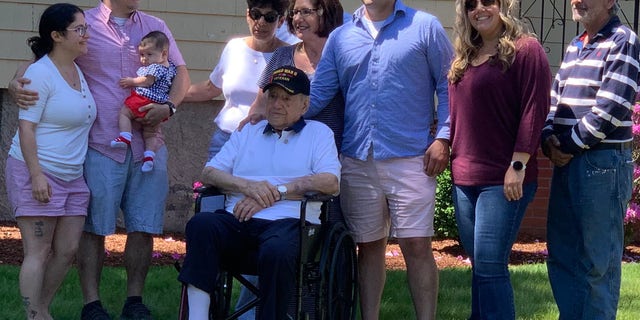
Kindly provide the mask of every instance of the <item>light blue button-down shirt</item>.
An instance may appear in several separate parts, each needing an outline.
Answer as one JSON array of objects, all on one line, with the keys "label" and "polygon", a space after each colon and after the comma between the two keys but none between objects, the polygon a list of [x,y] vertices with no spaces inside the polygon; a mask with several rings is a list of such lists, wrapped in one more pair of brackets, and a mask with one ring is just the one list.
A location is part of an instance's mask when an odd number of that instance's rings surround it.
[{"label": "light blue button-down shirt", "polygon": [[[363,24],[364,6],[359,8],[354,14],[353,22],[344,25],[333,31],[328,39],[312,85],[310,109],[307,115],[314,115],[330,101],[340,89],[345,98],[345,123],[342,152],[345,156],[365,160],[372,145],[375,160],[423,155],[427,148],[436,138],[449,139],[449,114],[447,84],[447,75],[453,54],[453,49],[442,26],[435,16],[405,6],[401,1],[397,0],[392,14],[387,17],[375,40]],[[435,135],[430,134],[430,126],[438,119]]]}]

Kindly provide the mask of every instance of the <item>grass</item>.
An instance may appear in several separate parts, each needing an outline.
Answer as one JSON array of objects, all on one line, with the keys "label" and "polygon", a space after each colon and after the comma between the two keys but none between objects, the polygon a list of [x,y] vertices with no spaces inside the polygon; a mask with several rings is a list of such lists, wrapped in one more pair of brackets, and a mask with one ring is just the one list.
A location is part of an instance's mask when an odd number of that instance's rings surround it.
[{"label": "grass", "polygon": [[[547,277],[545,264],[511,267],[516,299],[517,319],[557,319],[557,310],[551,292]],[[466,319],[470,312],[470,268],[448,268],[440,271],[440,288],[438,310],[438,319]],[[173,267],[165,267],[152,267],[147,282],[145,294],[145,301],[150,307],[156,319],[177,319],[180,287],[176,279],[177,274]],[[406,284],[406,274],[402,271],[388,271],[381,309],[381,319],[410,319],[415,318],[410,296]],[[637,320],[640,306],[640,268],[640,263],[623,264],[623,276],[621,294],[617,320]],[[0,266],[0,308],[3,320],[24,319],[22,311],[17,283],[19,267],[13,266]],[[52,306],[52,315],[57,319],[79,319],[82,305],[82,299],[76,270],[72,269],[55,299]],[[125,273],[123,268],[104,268],[101,292],[104,304],[114,318],[119,316],[125,295]]]}]

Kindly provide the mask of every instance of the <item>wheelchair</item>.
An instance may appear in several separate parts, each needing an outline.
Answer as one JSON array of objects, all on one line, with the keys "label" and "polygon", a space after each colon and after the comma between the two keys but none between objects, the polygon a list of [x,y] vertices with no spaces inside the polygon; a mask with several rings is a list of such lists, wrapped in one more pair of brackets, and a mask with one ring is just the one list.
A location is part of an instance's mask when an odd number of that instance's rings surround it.
[{"label": "wheelchair", "polygon": [[[329,214],[331,205],[336,199],[332,196],[308,192],[300,202],[300,242],[299,257],[296,276],[291,279],[296,282],[296,290],[289,303],[288,319],[311,320],[340,320],[355,319],[357,307],[358,289],[357,285],[358,277],[357,272],[356,245],[341,219]],[[259,289],[246,279],[242,274],[257,275],[257,252],[251,252],[241,261],[225,262],[220,269],[215,290],[211,294],[211,301],[209,313],[209,319],[221,320],[236,319],[260,303]],[[199,193],[195,201],[195,212],[213,212],[224,207],[224,196],[218,189],[211,187],[200,187],[193,191]],[[232,295],[234,280],[243,285],[255,295],[254,299],[237,310],[233,310]],[[322,202],[320,219],[321,225],[305,223],[307,202]],[[188,306],[187,287],[183,284],[180,301],[179,320],[188,320]],[[178,271],[180,266],[176,263]]]}]

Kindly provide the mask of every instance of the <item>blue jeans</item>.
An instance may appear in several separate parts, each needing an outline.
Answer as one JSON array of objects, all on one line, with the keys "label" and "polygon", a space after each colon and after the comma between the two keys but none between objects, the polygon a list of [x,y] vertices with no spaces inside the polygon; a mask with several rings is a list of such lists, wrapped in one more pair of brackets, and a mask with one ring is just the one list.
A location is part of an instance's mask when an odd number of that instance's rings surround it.
[{"label": "blue jeans", "polygon": [[573,158],[566,166],[554,168],[551,190],[547,226],[547,236],[549,256],[547,264],[549,277],[554,296],[560,312],[560,319],[615,319],[619,297],[621,274],[621,261],[623,250],[623,219],[628,201],[631,195],[633,168],[630,150],[591,150]]},{"label": "blue jeans", "polygon": [[512,246],[515,240],[527,206],[532,200],[537,188],[536,182],[523,185],[523,197],[517,201],[509,201],[505,198],[502,185],[480,186],[455,186],[453,194],[456,218],[461,242],[472,262],[472,313],[470,319],[515,319],[515,311],[513,290],[508,269],[508,261]]},{"label": "blue jeans", "polygon": [[187,251],[182,269],[178,278],[181,282],[189,284],[209,293],[213,293],[221,262],[226,261],[241,261],[248,251],[257,250],[258,267],[258,274],[260,281],[260,301],[256,319],[287,319],[288,305],[295,291],[295,276],[297,269],[299,246],[299,220],[288,218],[271,221],[257,218],[244,222],[240,222],[231,214],[222,210],[214,212],[202,212],[195,215],[187,224],[185,233],[187,242]]},{"label": "blue jeans", "polygon": [[223,131],[219,128],[216,128],[211,138],[210,145],[208,150],[209,156],[208,161],[212,158],[218,153],[219,153],[224,144],[230,139],[231,133]]}]

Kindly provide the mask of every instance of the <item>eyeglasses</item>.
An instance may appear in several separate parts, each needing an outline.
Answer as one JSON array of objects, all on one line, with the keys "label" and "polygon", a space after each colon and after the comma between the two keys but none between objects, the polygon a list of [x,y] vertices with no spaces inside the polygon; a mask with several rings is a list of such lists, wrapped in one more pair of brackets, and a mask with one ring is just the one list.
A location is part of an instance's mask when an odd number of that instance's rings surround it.
[{"label": "eyeglasses", "polygon": [[276,22],[279,16],[279,14],[275,11],[271,11],[265,14],[262,13],[259,9],[255,8],[251,9],[250,8],[249,14],[250,18],[255,21],[259,21],[261,17],[265,17],[264,18],[267,23],[272,23]]},{"label": "eyeglasses", "polygon": [[[473,11],[477,8],[478,0],[466,0],[465,3],[465,7],[466,11]],[[496,0],[480,0],[480,1],[484,7],[488,7],[495,4],[498,1]]]},{"label": "eyeglasses", "polygon": [[84,25],[80,25],[74,28],[68,28],[65,30],[73,31],[77,33],[80,37],[84,37],[86,35],[88,28],[89,30],[90,25],[86,24]]},{"label": "eyeglasses", "polygon": [[295,16],[299,14],[303,17],[308,17],[312,14],[316,12],[319,17],[323,14],[323,9],[321,8],[304,8],[300,9],[294,9],[290,11],[289,10],[289,15],[292,19]]}]

